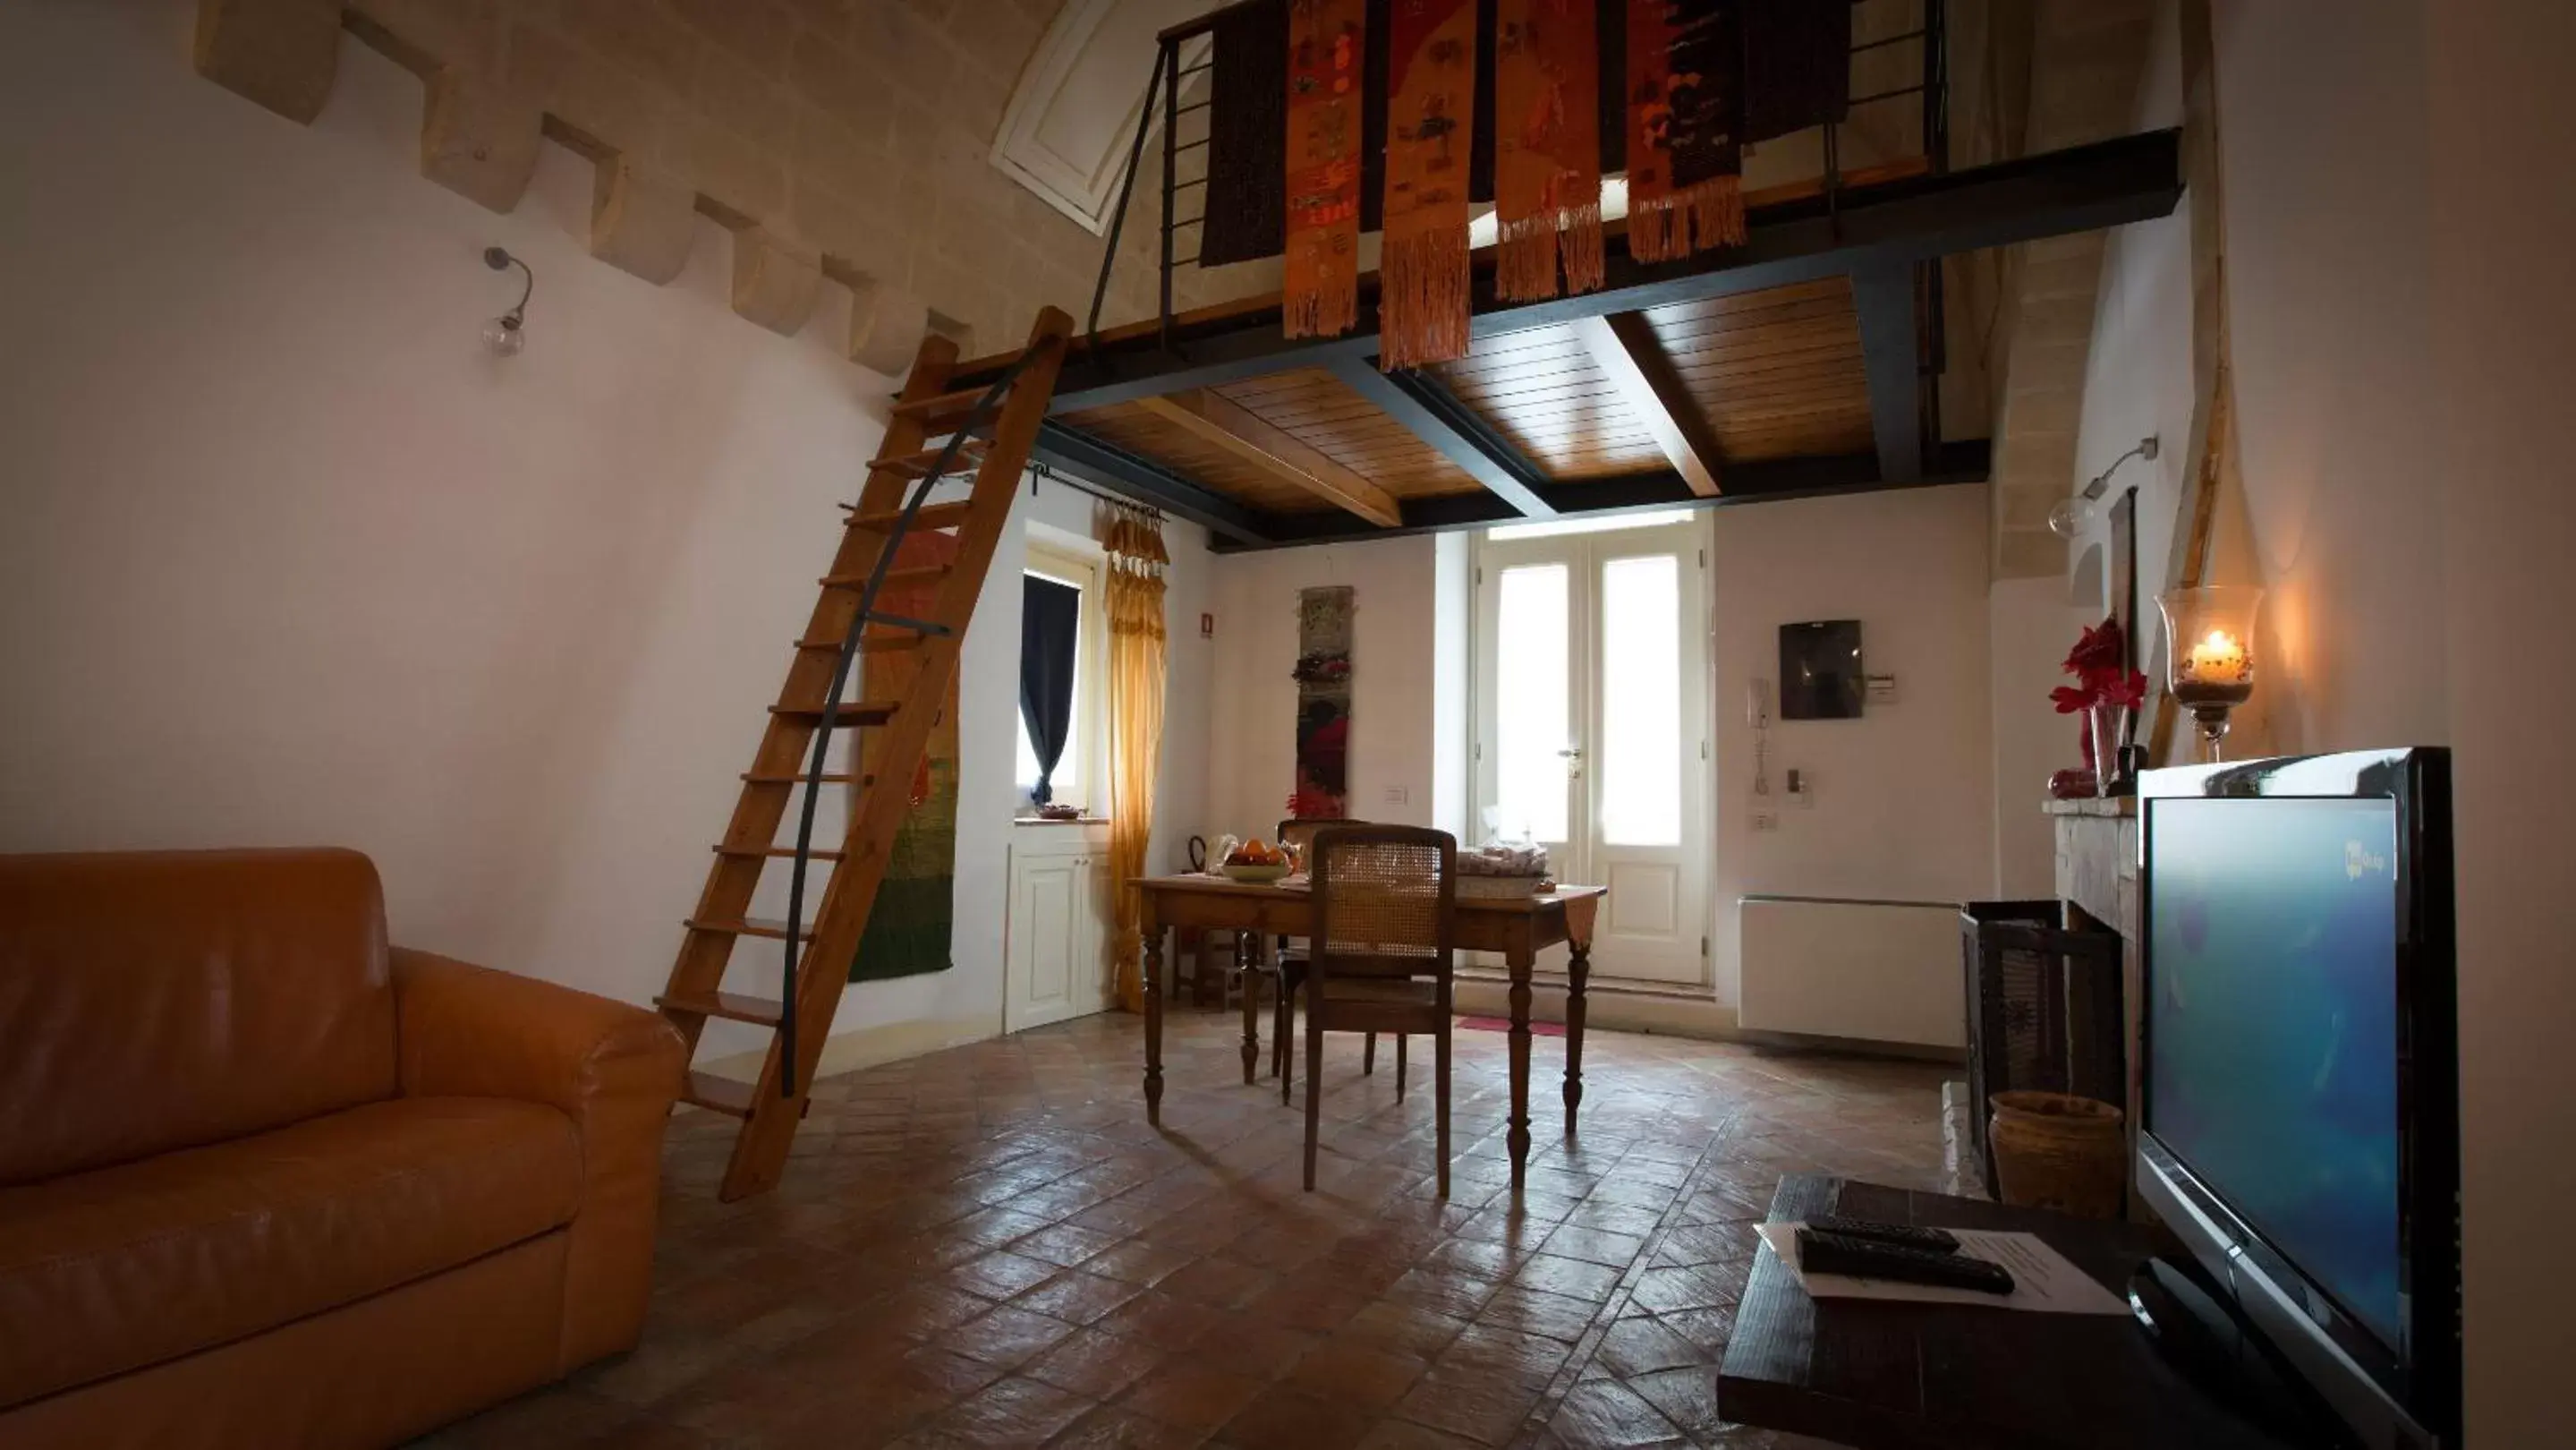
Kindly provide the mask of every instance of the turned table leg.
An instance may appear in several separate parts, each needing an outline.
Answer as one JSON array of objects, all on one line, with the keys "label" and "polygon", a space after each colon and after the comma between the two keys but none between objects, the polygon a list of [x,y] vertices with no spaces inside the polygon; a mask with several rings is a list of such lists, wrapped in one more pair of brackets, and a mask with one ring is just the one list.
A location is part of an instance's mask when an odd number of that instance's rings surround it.
[{"label": "turned table leg", "polygon": [[1529,1110],[1531,975],[1534,955],[1527,946],[1514,946],[1509,955],[1511,982],[1509,992],[1510,1014],[1509,1047],[1510,1077],[1510,1107],[1507,1136],[1513,1190],[1523,1188],[1531,1138]]},{"label": "turned table leg", "polygon": [[1567,1043],[1563,1098],[1565,1109],[1564,1131],[1569,1138],[1575,1135],[1577,1117],[1583,1094],[1581,1059],[1586,1016],[1586,992],[1589,968],[1588,945],[1576,944],[1572,949],[1569,964],[1569,985],[1566,1006]]},{"label": "turned table leg", "polygon": [[1240,1051],[1245,1086],[1255,1084],[1259,1052],[1257,1017],[1266,952],[1266,938],[1254,932],[1241,968],[1242,1036]]},{"label": "turned table leg", "polygon": [[1159,1107],[1163,1092],[1162,1047],[1164,1002],[1160,982],[1163,959],[1163,929],[1153,918],[1152,898],[1149,892],[1142,927],[1143,944],[1142,961],[1146,1059],[1143,1083],[1149,1123],[1159,1125]]}]

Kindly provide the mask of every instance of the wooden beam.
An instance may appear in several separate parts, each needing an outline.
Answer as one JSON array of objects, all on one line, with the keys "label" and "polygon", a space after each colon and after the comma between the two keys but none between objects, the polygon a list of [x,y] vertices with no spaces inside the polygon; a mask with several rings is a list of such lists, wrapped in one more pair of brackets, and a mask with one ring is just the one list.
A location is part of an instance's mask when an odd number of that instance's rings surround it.
[{"label": "wooden beam", "polygon": [[1383,489],[1229,399],[1204,389],[1137,400],[1136,407],[1229,453],[1285,484],[1312,494],[1383,527],[1398,527],[1403,520],[1396,500]]},{"label": "wooden beam", "polygon": [[1390,416],[1524,517],[1552,517],[1556,511],[1538,493],[1546,478],[1522,453],[1429,373],[1419,370],[1383,373],[1371,356],[1340,356],[1329,363],[1329,371],[1346,386]]},{"label": "wooden beam", "polygon": [[1175,474],[1163,466],[1058,421],[1051,420],[1041,427],[1033,450],[1035,459],[1054,471],[1106,491],[1204,526],[1215,536],[1252,548],[1270,543],[1259,519],[1242,505]]},{"label": "wooden beam", "polygon": [[1645,426],[1663,455],[1696,495],[1714,498],[1720,491],[1715,469],[1721,452],[1702,412],[1674,369],[1647,319],[1637,312],[1582,318],[1571,325],[1595,364],[1610,378],[1630,412]]},{"label": "wooden beam", "polygon": [[1854,269],[1851,278],[1881,476],[1892,483],[1911,482],[1922,474],[1924,445],[1920,370],[1921,347],[1917,324],[1914,268],[1912,264],[1878,264]]}]

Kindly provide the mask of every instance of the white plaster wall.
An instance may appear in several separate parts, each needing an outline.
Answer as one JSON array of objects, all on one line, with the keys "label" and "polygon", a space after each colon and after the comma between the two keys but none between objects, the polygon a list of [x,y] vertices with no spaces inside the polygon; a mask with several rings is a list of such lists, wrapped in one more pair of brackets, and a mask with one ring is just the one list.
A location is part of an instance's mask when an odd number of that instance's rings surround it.
[{"label": "white plaster wall", "polygon": [[1212,733],[1208,771],[1208,831],[1268,837],[1282,817],[1294,780],[1295,685],[1289,674],[1298,655],[1296,608],[1301,588],[1347,584],[1355,587],[1349,810],[1354,816],[1392,823],[1426,825],[1433,823],[1435,765],[1435,543],[1428,536],[1224,556],[1215,565],[1216,639],[1210,682]]},{"label": "white plaster wall", "polygon": [[[1994,765],[1990,746],[1987,575],[1987,490],[1974,486],[1722,508],[1717,512],[1712,560],[1718,802],[1714,873],[1716,998],[1732,1005],[1740,981],[1736,899],[1760,893],[1954,901],[1983,897],[1993,890]],[[1776,834],[1752,831],[1753,733],[1744,708],[1748,680],[1777,680],[1778,625],[1821,617],[1860,619],[1867,670],[1897,676],[1897,699],[1870,702],[1857,720],[1776,721],[1770,733],[1773,794],[1762,803],[1781,817]],[[1816,804],[1802,809],[1785,795],[1787,770],[1812,771]]]},{"label": "white plaster wall", "polygon": [[[6,524],[0,526],[0,850],[338,843],[376,857],[397,940],[640,1002],[659,988],[814,588],[897,381],[856,370],[836,352],[848,301],[837,287],[799,338],[775,338],[729,312],[727,238],[709,223],[680,280],[657,289],[585,255],[591,168],[549,146],[529,200],[500,218],[417,177],[419,83],[344,40],[341,81],[317,126],[297,128],[192,75],[187,6],[45,2],[0,8],[0,125],[35,144],[0,148],[0,324],[20,351],[0,400]],[[839,1026],[895,1029],[912,1046],[998,1031],[1017,644],[1019,530],[1012,529],[966,646],[956,971],[854,990]],[[1206,658],[1194,626],[1208,578],[1201,534],[1174,527],[1172,729],[1162,797],[1176,821],[1199,814]],[[528,258],[539,278],[524,356],[499,363],[480,352],[478,330],[514,293],[477,255],[495,243]],[[1049,486],[1017,510],[1081,529],[1089,501]],[[711,1051],[760,1042],[711,1032]]]},{"label": "white plaster wall", "polygon": [[2084,627],[2098,623],[2103,613],[2096,604],[2068,604],[2062,582],[2053,576],[1994,581],[1988,595],[1994,894],[1998,899],[2036,899],[2056,896],[2054,826],[2040,808],[2051,772],[2081,765],[2080,716],[2057,714],[2049,693],[2069,681],[2059,666]]},{"label": "white plaster wall", "polygon": [[[2576,102],[2564,70],[2576,47],[2576,11],[2539,0],[2449,0],[2429,9],[2430,152],[2446,159],[2421,195],[2431,232],[2432,359],[2439,385],[2422,416],[2438,467],[2413,489],[2436,496],[2443,513],[2450,741],[2454,749],[2466,1238],[2468,1444],[2540,1446],[2567,1437],[2563,1348],[2568,1297],[2576,1288],[2576,1249],[2563,1230],[2576,1191],[2576,1055],[2576,982],[2567,930],[2568,822],[2576,817],[2576,786],[2557,764],[2576,699],[2576,649],[2561,626],[2576,615],[2576,473],[2567,451],[2568,339],[2576,334],[2576,285],[2564,263],[2576,224]],[[2372,650],[2374,668],[2401,663]]]}]

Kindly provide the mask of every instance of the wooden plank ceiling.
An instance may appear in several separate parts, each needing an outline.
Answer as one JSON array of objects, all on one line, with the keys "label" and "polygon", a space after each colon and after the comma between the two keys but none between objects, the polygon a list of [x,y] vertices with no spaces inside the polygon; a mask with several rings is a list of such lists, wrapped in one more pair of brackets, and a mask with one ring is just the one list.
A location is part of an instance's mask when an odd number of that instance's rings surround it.
[{"label": "wooden plank ceiling", "polygon": [[[1669,306],[1635,314],[1645,326],[1625,329],[1634,345],[1651,341],[1699,414],[1697,435],[1714,441],[1717,457],[1705,461],[1722,491],[1727,463],[1865,453],[1873,446],[1870,405],[1851,286],[1838,278]],[[1572,483],[1650,473],[1674,466],[1636,396],[1606,369],[1578,324],[1555,324],[1486,338],[1464,359],[1431,370],[1441,384],[1524,453],[1551,482]],[[1400,500],[1478,492],[1476,480],[1401,424],[1323,370],[1308,368],[1257,377],[1208,390]],[[1337,507],[1331,496],[1253,450],[1225,447],[1172,419],[1173,408],[1124,403],[1068,414],[1062,420],[1261,512],[1308,513]]]}]

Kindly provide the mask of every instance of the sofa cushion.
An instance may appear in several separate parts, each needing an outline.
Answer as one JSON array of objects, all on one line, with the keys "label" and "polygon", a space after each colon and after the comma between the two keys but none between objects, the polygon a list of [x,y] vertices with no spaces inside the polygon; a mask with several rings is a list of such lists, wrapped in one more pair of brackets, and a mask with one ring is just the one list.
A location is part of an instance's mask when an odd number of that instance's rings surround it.
[{"label": "sofa cushion", "polygon": [[488,1098],[416,1098],[371,1104],[242,1139],[32,1185],[0,1189],[0,1325],[45,1327],[0,1356],[0,1407],[226,1342],[457,1266],[569,1222],[580,1200],[581,1154],[571,1120],[551,1106]]},{"label": "sofa cushion", "polygon": [[0,1022],[8,1025],[0,1075],[0,1185],[38,1181],[255,1133],[396,1094],[395,1010],[378,877],[365,856],[339,850],[265,850],[0,857]]}]

